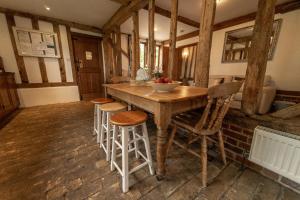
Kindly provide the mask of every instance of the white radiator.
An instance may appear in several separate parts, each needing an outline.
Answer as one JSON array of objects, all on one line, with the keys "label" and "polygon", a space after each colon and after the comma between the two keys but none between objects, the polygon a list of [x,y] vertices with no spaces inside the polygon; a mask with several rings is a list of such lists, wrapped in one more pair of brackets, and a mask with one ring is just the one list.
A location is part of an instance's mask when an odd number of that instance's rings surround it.
[{"label": "white radiator", "polygon": [[298,136],[264,127],[259,126],[255,128],[255,129],[250,152],[249,160],[257,164],[277,173],[294,181],[300,184],[300,137]]}]

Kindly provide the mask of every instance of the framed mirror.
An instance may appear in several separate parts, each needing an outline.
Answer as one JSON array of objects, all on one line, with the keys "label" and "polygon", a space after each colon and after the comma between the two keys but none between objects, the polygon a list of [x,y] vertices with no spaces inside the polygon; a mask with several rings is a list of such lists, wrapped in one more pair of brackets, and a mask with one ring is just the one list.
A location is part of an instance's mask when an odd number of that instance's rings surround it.
[{"label": "framed mirror", "polygon": [[[231,31],[225,33],[224,47],[223,48],[222,63],[248,62],[247,61],[249,49],[251,46],[251,42],[254,26],[248,26],[250,27],[246,27],[239,29]],[[268,56],[268,60],[272,60],[277,42],[279,34],[282,21],[282,19],[279,19],[274,21],[273,26],[273,30],[270,42],[270,48]]]}]

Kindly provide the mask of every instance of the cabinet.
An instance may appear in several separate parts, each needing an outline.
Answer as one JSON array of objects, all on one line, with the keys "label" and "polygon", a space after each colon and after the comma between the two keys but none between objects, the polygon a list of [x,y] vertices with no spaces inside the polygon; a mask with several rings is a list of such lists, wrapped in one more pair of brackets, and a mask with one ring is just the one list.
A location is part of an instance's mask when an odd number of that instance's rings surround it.
[{"label": "cabinet", "polygon": [[7,116],[17,109],[18,109],[19,105],[19,101],[17,93],[17,89],[14,77],[14,73],[5,72],[1,72],[0,75],[0,122],[2,122],[6,116]]}]

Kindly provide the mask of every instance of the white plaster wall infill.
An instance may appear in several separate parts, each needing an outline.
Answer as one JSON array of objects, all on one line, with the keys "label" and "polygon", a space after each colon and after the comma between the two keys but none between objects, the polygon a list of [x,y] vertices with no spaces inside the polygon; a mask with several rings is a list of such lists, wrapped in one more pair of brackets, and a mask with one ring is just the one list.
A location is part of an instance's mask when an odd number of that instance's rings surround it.
[{"label": "white plaster wall infill", "polygon": [[15,78],[17,83],[21,83],[21,79],[19,73],[17,64],[14,53],[10,37],[6,19],[5,14],[0,13],[0,56],[2,57],[4,66],[6,71],[9,72],[14,72],[15,74]]},{"label": "white plaster wall infill", "polygon": [[73,82],[73,77],[71,61],[69,47],[67,33],[66,26],[63,25],[59,25],[59,28],[61,37],[62,51],[65,65],[66,79],[67,82]]},{"label": "white plaster wall infill", "polygon": [[61,103],[75,102],[80,100],[79,97],[78,87],[76,86],[68,86],[64,87],[56,87],[34,88],[21,88],[17,90],[20,100],[20,107],[30,107],[35,106],[52,104]]}]

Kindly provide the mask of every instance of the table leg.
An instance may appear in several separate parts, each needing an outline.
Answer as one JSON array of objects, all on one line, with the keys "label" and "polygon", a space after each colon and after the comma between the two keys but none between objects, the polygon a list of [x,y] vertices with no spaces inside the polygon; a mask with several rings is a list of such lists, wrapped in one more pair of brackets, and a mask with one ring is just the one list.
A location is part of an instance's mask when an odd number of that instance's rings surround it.
[{"label": "table leg", "polygon": [[160,180],[164,179],[164,177],[166,173],[166,167],[165,165],[168,140],[168,134],[167,130],[171,120],[171,115],[170,106],[167,104],[160,104],[157,109],[155,113],[155,122],[157,126],[157,149],[156,153],[157,161],[157,179]]}]

